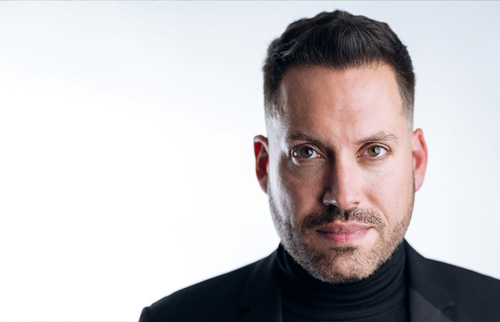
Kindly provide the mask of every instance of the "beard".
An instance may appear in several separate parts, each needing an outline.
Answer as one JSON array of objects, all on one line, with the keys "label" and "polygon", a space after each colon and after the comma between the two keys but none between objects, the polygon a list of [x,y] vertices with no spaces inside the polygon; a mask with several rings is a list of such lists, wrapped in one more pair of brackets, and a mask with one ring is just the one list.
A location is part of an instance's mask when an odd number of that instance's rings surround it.
[{"label": "beard", "polygon": [[[285,250],[291,255],[293,259],[311,275],[321,281],[333,284],[353,282],[367,278],[376,272],[378,268],[388,260],[403,239],[410,221],[414,202],[414,189],[406,212],[399,221],[390,228],[382,215],[370,209],[355,208],[344,210],[334,206],[326,206],[322,211],[309,214],[296,228],[293,223],[293,216],[279,213],[278,208],[272,197],[272,193],[269,193],[269,202],[273,221]],[[370,248],[366,249],[361,246],[342,246],[318,247],[316,238],[318,238],[316,230],[323,225],[335,222],[346,222],[351,221],[370,225],[378,234],[378,238]]]}]

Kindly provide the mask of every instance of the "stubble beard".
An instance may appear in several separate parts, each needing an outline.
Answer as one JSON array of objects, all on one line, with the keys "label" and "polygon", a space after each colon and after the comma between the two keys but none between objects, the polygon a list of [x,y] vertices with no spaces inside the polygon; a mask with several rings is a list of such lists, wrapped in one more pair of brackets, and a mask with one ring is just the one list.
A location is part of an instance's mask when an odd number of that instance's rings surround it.
[{"label": "stubble beard", "polygon": [[[270,192],[269,201],[273,221],[285,250],[291,255],[294,260],[314,277],[324,282],[333,284],[353,282],[364,279],[372,275],[383,264],[388,260],[403,239],[410,221],[414,202],[414,189],[406,213],[402,218],[389,232],[386,228],[386,224],[382,219],[381,215],[369,209],[362,209],[356,208],[348,210],[342,210],[334,206],[325,207],[324,211],[308,215],[298,228],[293,228],[293,218],[281,216]],[[311,235],[316,233],[316,229],[323,225],[336,221],[354,221],[368,224],[378,232],[378,237],[371,249],[365,250],[352,246],[340,246],[332,247],[326,250],[316,248],[311,243]]]}]

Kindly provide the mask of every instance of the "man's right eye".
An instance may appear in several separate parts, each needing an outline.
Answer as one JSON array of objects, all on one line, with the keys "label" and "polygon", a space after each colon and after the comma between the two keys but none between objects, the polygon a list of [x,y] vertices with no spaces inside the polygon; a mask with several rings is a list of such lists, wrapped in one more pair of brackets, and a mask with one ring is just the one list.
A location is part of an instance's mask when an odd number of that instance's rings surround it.
[{"label": "man's right eye", "polygon": [[295,158],[296,157],[304,159],[309,159],[313,158],[318,157],[318,153],[312,148],[308,146],[301,146],[303,147],[299,147],[293,150],[292,154]]}]

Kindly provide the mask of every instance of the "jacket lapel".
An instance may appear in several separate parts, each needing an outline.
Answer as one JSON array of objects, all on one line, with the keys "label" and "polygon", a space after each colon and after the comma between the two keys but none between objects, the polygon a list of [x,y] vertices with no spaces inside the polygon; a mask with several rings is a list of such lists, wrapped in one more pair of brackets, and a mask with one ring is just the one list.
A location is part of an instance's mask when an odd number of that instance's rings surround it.
[{"label": "jacket lapel", "polygon": [[408,289],[409,304],[410,322],[438,322],[452,321],[444,315],[443,311],[454,306],[454,302],[452,300],[448,290],[443,284],[442,278],[436,270],[431,264],[431,262],[420,255],[405,241],[408,274],[409,290]]},{"label": "jacket lapel", "polygon": [[277,250],[269,256],[258,263],[248,278],[240,296],[238,305],[246,314],[238,322],[249,322],[253,321],[264,322],[281,322],[281,313],[282,309],[281,300],[281,293],[278,281],[276,260]]}]

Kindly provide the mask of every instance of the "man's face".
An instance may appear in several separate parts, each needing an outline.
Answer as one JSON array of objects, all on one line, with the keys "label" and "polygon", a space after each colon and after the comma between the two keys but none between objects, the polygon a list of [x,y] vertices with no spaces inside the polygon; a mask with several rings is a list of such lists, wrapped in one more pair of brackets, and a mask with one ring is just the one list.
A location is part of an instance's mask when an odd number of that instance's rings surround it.
[{"label": "man's face", "polygon": [[285,248],[299,264],[320,280],[333,283],[357,281],[368,276],[387,260],[402,240],[410,220],[415,192],[422,185],[427,159],[427,152],[421,129],[413,132],[403,111],[401,98],[393,70],[384,63],[360,68],[354,68],[341,71],[319,66],[299,66],[290,68],[284,75],[279,90],[279,98],[284,111],[267,120],[268,138],[257,136],[255,142],[258,179],[264,191],[268,193],[273,220]]}]

